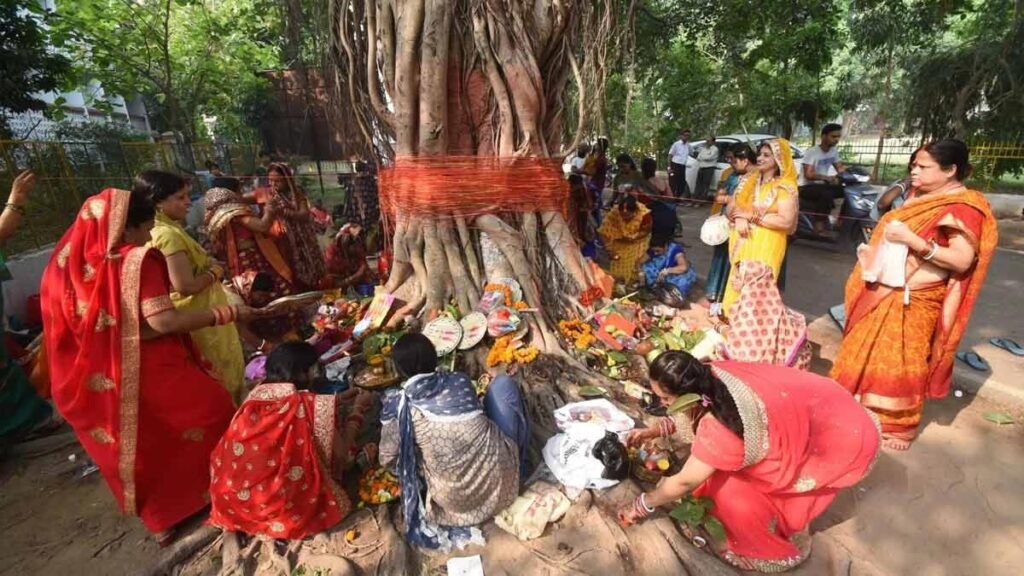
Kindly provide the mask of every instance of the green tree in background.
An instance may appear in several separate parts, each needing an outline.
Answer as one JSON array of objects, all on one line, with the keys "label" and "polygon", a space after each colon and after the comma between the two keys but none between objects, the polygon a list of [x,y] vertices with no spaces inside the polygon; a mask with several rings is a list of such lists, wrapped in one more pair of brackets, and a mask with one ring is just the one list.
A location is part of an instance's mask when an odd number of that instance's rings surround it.
[{"label": "green tree in background", "polygon": [[131,95],[140,92],[145,98],[156,129],[178,131],[191,140],[201,135],[200,120],[204,114],[235,117],[236,124],[241,112],[237,105],[240,96],[259,90],[263,81],[255,72],[277,66],[280,20],[272,2],[263,1],[161,0],[78,0],[60,3],[53,18],[55,34],[66,40],[60,47],[73,57],[80,78],[92,77],[101,81],[107,94]]},{"label": "green tree in background", "polygon": [[0,0],[0,138],[10,137],[7,115],[29,111],[46,111],[47,104],[35,96],[40,93],[56,91],[63,82],[70,69],[70,63],[67,58],[49,49],[47,32],[41,24],[41,18],[27,9],[35,3],[31,1]]}]

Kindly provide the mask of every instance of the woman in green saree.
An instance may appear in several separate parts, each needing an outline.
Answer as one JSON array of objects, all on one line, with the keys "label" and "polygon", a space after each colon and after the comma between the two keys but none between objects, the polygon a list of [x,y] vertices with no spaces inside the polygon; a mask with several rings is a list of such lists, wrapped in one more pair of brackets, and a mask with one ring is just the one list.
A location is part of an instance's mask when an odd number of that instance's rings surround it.
[{"label": "woman in green saree", "polygon": [[[22,368],[10,355],[4,345],[0,341],[0,452],[29,433],[51,424],[52,409],[50,405],[38,396]],[[25,212],[25,205],[34,186],[35,176],[31,171],[24,171],[15,178],[8,201],[0,214],[0,250],[17,229]],[[2,251],[0,251],[0,282],[10,280],[11,276]],[[0,289],[0,318],[2,325],[6,325],[6,316],[3,316],[3,295]]]}]

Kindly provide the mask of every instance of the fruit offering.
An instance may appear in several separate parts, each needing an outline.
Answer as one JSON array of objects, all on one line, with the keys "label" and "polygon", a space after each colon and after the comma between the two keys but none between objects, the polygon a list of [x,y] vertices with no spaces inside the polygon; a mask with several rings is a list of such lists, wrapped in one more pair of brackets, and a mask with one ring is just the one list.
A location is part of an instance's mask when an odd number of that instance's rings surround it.
[{"label": "fruit offering", "polygon": [[396,477],[383,467],[369,468],[359,481],[359,488],[358,492],[361,502],[368,504],[382,504],[390,502],[400,497],[400,486]]}]

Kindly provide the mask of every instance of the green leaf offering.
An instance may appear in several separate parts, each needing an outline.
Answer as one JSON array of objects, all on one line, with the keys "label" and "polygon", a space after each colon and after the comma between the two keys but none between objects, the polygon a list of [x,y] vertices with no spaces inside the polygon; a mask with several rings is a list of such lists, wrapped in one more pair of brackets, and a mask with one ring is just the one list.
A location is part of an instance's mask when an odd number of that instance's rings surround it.
[{"label": "green leaf offering", "polygon": [[1012,417],[1002,412],[989,412],[984,414],[984,418],[989,421],[999,425],[1005,425],[1012,424],[1016,421]]},{"label": "green leaf offering", "polygon": [[584,397],[602,397],[607,395],[607,391],[603,388],[598,386],[589,385],[579,388],[579,394]]},{"label": "green leaf offering", "polygon": [[726,534],[724,526],[718,519],[711,515],[707,515],[703,522],[703,526],[709,535],[718,543],[724,543],[726,540]]},{"label": "green leaf offering", "polygon": [[676,399],[667,409],[667,414],[673,414],[681,411],[701,401],[700,395],[691,393],[689,394],[685,394]]},{"label": "green leaf offering", "polygon": [[699,526],[704,520],[706,512],[704,508],[690,499],[683,499],[670,513],[671,517],[690,526]]},{"label": "green leaf offering", "polygon": [[608,353],[608,358],[611,363],[616,364],[622,364],[628,362],[628,357],[624,353],[616,351],[612,351]]}]

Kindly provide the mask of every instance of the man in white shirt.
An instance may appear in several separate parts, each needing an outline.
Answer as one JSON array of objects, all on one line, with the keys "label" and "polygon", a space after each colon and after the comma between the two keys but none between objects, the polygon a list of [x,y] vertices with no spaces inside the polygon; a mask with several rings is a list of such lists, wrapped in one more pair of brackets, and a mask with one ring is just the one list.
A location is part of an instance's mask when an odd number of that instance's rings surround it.
[{"label": "man in white shirt", "polygon": [[570,167],[570,173],[585,176],[584,169],[586,158],[589,153],[590,149],[587,144],[580,144],[577,149],[577,155],[571,160]]},{"label": "man in white shirt", "polygon": [[686,163],[691,153],[690,140],[690,132],[687,128],[680,131],[678,140],[674,142],[669,151],[669,171],[668,169],[670,187],[677,198],[691,198],[691,193],[686,180]]},{"label": "man in white shirt", "polygon": [[707,140],[703,148],[698,151],[697,159],[698,163],[698,171],[696,183],[696,189],[694,192],[694,198],[699,201],[703,201],[708,200],[709,189],[719,160],[719,150],[714,136],[710,136]]},{"label": "man in white shirt", "polygon": [[812,218],[815,234],[825,234],[829,215],[834,207],[834,199],[843,197],[843,189],[839,183],[838,174],[844,171],[845,167],[839,159],[837,145],[842,137],[842,125],[831,123],[825,125],[821,132],[820,144],[807,150],[804,155],[802,169],[799,175],[799,193],[801,207],[813,213]]}]

